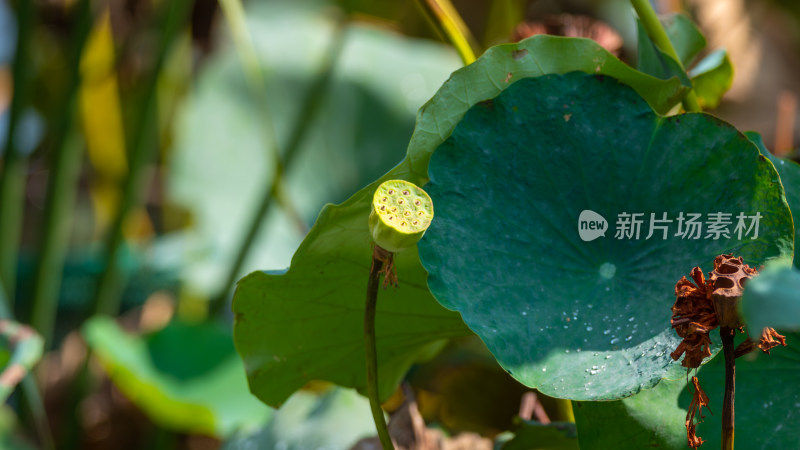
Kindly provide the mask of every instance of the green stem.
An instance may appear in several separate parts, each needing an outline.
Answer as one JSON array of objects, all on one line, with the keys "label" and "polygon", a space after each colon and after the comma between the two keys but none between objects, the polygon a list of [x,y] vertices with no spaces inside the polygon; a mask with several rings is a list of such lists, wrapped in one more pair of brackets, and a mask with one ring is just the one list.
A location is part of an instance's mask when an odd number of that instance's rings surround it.
[{"label": "green stem", "polygon": [[81,0],[77,6],[77,21],[74,29],[68,90],[60,109],[60,116],[54,127],[52,146],[51,177],[48,184],[45,208],[45,217],[39,259],[35,275],[32,301],[31,324],[42,336],[45,341],[45,348],[48,348],[52,337],[58,303],[58,294],[62,279],[63,267],[68,245],[70,228],[72,221],[72,212],[77,190],[77,181],[80,171],[83,146],[76,142],[68,142],[69,132],[72,128],[81,80],[80,66],[81,56],[91,28],[92,18],[90,0]]},{"label": "green stem", "polygon": [[725,363],[725,387],[723,403],[722,430],[722,450],[733,450],[734,446],[734,410],[735,388],[735,355],[734,338],[735,334],[733,328],[721,327],[720,332],[722,340]]},{"label": "green stem", "polygon": [[[211,316],[219,314],[225,307],[229,291],[235,284],[246,259],[253,247],[264,220],[277,200],[290,216],[294,216],[294,222],[300,222],[305,232],[305,225],[297,212],[286,206],[291,204],[285,191],[284,173],[294,160],[305,136],[325,97],[324,92],[330,81],[336,61],[341,53],[345,39],[344,26],[339,26],[330,48],[318,74],[306,94],[297,117],[290,132],[283,159],[278,151],[277,143],[272,138],[272,148],[275,159],[273,176],[264,188],[259,204],[249,224],[245,237],[240,244],[233,262],[230,266],[224,283],[220,291],[211,301],[209,311]],[[262,122],[271,127],[271,116],[267,107],[266,94],[262,88],[253,86],[254,92],[260,100],[262,118]],[[262,81],[255,86],[264,86]],[[243,51],[243,56],[251,52]],[[257,72],[260,78],[260,68]]]},{"label": "green stem", "polygon": [[14,61],[12,66],[13,94],[10,107],[7,133],[3,156],[2,176],[0,178],[0,238],[0,280],[5,286],[9,308],[13,308],[15,295],[17,264],[24,210],[25,188],[27,169],[27,160],[17,146],[19,140],[16,136],[19,122],[26,104],[30,86],[30,60],[29,47],[36,12],[34,0],[18,2],[17,17],[18,31]]},{"label": "green stem", "polygon": [[377,354],[375,330],[375,320],[378,290],[380,282],[380,274],[384,264],[382,259],[378,255],[379,249],[376,245],[373,255],[367,286],[364,320],[364,334],[366,354],[367,380],[367,390],[372,414],[381,444],[384,450],[394,449],[384,417],[380,402],[378,384]]},{"label": "green stem", "polygon": [[[642,24],[651,40],[664,52],[675,60],[681,69],[685,71],[680,58],[677,53],[649,0],[631,0],[631,3],[640,19]],[[695,92],[691,89],[683,99],[683,106],[686,111],[695,112],[701,111]]]},{"label": "green stem", "polygon": [[417,4],[429,22],[433,24],[437,32],[446,37],[456,50],[465,65],[470,64],[476,60],[474,48],[478,48],[475,40],[468,29],[457,11],[449,0],[417,0]]},{"label": "green stem", "polygon": [[147,80],[144,99],[133,134],[132,151],[130,158],[129,171],[122,188],[122,199],[108,235],[104,265],[104,270],[99,280],[91,308],[91,314],[99,313],[113,315],[119,311],[123,284],[122,273],[119,266],[120,251],[124,241],[123,231],[125,222],[133,208],[140,204],[147,187],[147,172],[144,167],[155,157],[158,146],[148,140],[156,110],[156,93],[158,81],[169,48],[188,15],[192,1],[188,0],[176,0],[164,3],[167,10],[166,25],[160,41],[154,66]]}]

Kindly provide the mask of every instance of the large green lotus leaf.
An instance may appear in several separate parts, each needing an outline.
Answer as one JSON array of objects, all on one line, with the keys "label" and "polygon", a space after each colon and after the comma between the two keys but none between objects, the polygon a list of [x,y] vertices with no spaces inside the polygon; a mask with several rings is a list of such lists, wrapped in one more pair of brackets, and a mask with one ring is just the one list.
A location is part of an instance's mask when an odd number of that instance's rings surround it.
[{"label": "large green lotus leaf", "polygon": [[272,412],[248,392],[241,362],[236,356],[229,331],[220,325],[212,323],[189,324],[175,321],[162,330],[143,337],[127,334],[109,317],[96,317],[87,322],[83,329],[83,335],[94,354],[99,360],[116,386],[154,422],[171,430],[225,437],[238,430],[252,430],[262,425]]},{"label": "large green lotus leaf", "polygon": [[[722,121],[701,113],[659,118],[634,91],[610,78],[576,73],[519,80],[497,97],[473,107],[431,159],[428,191],[436,206],[436,218],[418,246],[431,291],[443,306],[460,312],[466,324],[481,337],[502,366],[523,383],[550,396],[583,400],[623,398],[683,372],[669,356],[679,340],[669,325],[675,282],[695,266],[709,267],[717,254],[733,252],[755,266],[771,258],[790,258],[794,234],[791,216],[775,168],[744,135]],[[679,214],[701,213],[702,231],[698,239],[677,237]],[[640,234],[631,238],[620,235],[622,213],[643,214]],[[758,238],[735,229],[740,212],[751,218],[761,214]],[[730,214],[729,236],[711,234],[710,220],[718,212]],[[588,210],[606,234],[589,229],[579,238],[579,217]],[[661,225],[650,218],[661,219],[673,220],[650,236],[648,225]]]},{"label": "large green lotus leaf", "polygon": [[[800,333],[786,334],[787,347],[780,346],[772,349],[769,355],[757,350],[736,360],[735,433],[735,448],[748,449],[782,449],[795,448],[800,440]],[[697,428],[697,435],[706,440],[704,448],[721,448],[721,415],[723,399],[725,370],[723,357],[719,357],[701,369],[698,376],[701,386],[709,397],[711,410],[715,415],[707,414],[704,420]],[[690,392],[684,391],[679,398],[682,408],[688,408],[691,398]]]},{"label": "large green lotus leaf", "polygon": [[[576,70],[613,75],[631,84],[658,110],[666,111],[677,102],[686,91],[679,79],[658,80],[626,66],[591,40],[536,36],[525,41],[491,48],[474,63],[453,73],[451,77],[419,112],[406,159],[384,176],[359,191],[341,205],[327,205],[293,257],[290,269],[282,275],[255,272],[239,281],[232,308],[236,315],[234,334],[237,349],[245,361],[251,390],[266,403],[277,406],[309,379],[326,379],[351,387],[364,388],[364,361],[361,331],[366,280],[371,258],[370,237],[367,226],[371,198],[377,186],[386,179],[405,179],[420,185],[426,183],[429,156],[441,144],[472,105],[497,95],[518,79],[553,72],[564,73]],[[457,314],[445,310],[436,303],[426,287],[426,274],[420,265],[415,249],[398,254],[396,261],[401,288],[380,292],[377,332],[381,397],[386,397],[414,360],[428,355],[441,346],[444,338],[470,334]]]},{"label": "large green lotus leaf", "polygon": [[687,439],[684,421],[687,412],[678,405],[678,397],[686,388],[686,379],[662,381],[656,386],[624,399],[615,401],[587,402],[573,402],[573,408],[580,444],[584,448],[611,448],[623,450],[627,449],[636,450],[646,448],[678,449],[685,448]]}]

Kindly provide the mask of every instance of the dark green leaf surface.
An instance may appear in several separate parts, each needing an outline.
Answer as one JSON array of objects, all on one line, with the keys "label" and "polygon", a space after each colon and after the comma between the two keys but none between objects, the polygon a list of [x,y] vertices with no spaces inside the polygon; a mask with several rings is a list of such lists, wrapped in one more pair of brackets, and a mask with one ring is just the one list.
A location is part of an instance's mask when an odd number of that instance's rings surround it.
[{"label": "dark green leaf surface", "polygon": [[731,87],[733,79],[733,67],[725,49],[720,49],[711,53],[704,58],[694,67],[689,72],[695,93],[696,93],[700,106],[704,108],[713,109],[717,107],[722,97]]},{"label": "dark green leaf surface", "polygon": [[686,432],[684,424],[686,410],[679,407],[677,398],[687,388],[685,379],[663,381],[652,389],[644,390],[638,394],[622,400],[607,402],[572,402],[581,448],[595,449],[613,448],[618,450],[651,448],[678,449],[686,447]]},{"label": "dark green leaf surface", "polygon": [[[793,448],[800,437],[800,416],[796,412],[800,406],[800,334],[787,334],[787,347],[775,347],[769,356],[758,350],[736,360],[735,448],[750,449],[774,449]],[[662,382],[652,390],[643,391],[635,396],[615,402],[581,402],[574,408],[581,446],[588,448],[614,448],[622,450],[655,447],[667,449],[687,449],[684,422],[692,394],[685,386],[685,379]],[[715,449],[720,447],[721,416],[724,384],[724,359],[719,357],[702,367],[698,375],[701,386],[710,398],[710,414],[704,407],[705,420],[697,427],[697,435],[706,440],[701,448]],[[745,335],[738,335],[737,343],[743,339]],[[713,331],[711,335],[718,335],[718,331]]]},{"label": "dark green leaf surface", "polygon": [[[786,334],[787,347],[775,347],[768,356],[757,350],[736,360],[735,435],[735,445],[737,449],[795,449],[800,439],[800,333]],[[698,376],[702,387],[711,400],[710,407],[714,415],[707,414],[704,422],[697,427],[697,434],[707,441],[702,448],[715,449],[721,446],[721,418],[724,384],[724,360],[720,357],[703,367]],[[684,390],[680,398],[681,407],[687,408],[692,396]]]},{"label": "dark green leaf surface", "polygon": [[[590,40],[537,36],[517,44],[493,47],[473,64],[455,72],[430,101],[420,110],[406,159],[383,177],[359,191],[343,204],[326,206],[293,258],[291,267],[284,276],[256,272],[240,280],[234,299],[236,347],[245,362],[251,389],[265,403],[277,406],[307,381],[313,379],[331,380],[348,387],[364,388],[364,362],[361,332],[365,290],[371,254],[367,222],[371,198],[380,181],[402,178],[419,185],[426,183],[429,157],[446,138],[472,105],[497,95],[518,79],[553,72],[563,73],[576,70],[613,75],[631,84],[658,110],[666,111],[680,100],[686,89],[678,79],[661,80],[642,74],[627,66]],[[377,317],[377,337],[381,397],[387,397],[413,361],[427,356],[440,347],[445,339],[470,333],[458,315],[441,308],[427,290],[425,274],[413,249],[399,254],[396,259],[400,288],[380,292]]]},{"label": "dark green leaf surface", "polygon": [[241,362],[236,356],[229,331],[211,323],[191,324],[173,322],[163,329],[144,338],[127,334],[109,317],[97,317],[87,322],[83,329],[83,335],[93,353],[99,360],[116,386],[152,420],[162,426],[175,431],[206,434],[223,438],[238,430],[254,429],[264,423],[272,412],[248,392]]},{"label": "dark green leaf surface", "polygon": [[[550,396],[583,400],[622,398],[654,385],[661,379],[684,373],[668,355],[680,341],[669,325],[675,282],[697,265],[708,267],[717,254],[733,252],[755,266],[771,258],[788,258],[792,251],[793,231],[791,217],[774,167],[746,137],[727,124],[702,113],[659,118],[635,92],[610,78],[575,73],[520,80],[494,99],[475,106],[430,160],[430,182],[425,188],[436,206],[436,218],[418,246],[431,291],[444,306],[459,311],[467,325],[482,338],[501,365],[520,381]],[[711,238],[704,227],[700,239],[684,239],[675,235],[680,212],[704,214],[721,212],[732,214],[729,237]],[[590,242],[580,240],[577,221],[583,210],[593,210],[608,220],[608,234]],[[616,239],[614,231],[619,213],[644,213],[639,239]],[[758,240],[744,234],[739,241],[734,228],[737,214],[761,215]],[[651,213],[660,219],[663,212],[672,221],[665,240],[659,230],[647,239]]]}]

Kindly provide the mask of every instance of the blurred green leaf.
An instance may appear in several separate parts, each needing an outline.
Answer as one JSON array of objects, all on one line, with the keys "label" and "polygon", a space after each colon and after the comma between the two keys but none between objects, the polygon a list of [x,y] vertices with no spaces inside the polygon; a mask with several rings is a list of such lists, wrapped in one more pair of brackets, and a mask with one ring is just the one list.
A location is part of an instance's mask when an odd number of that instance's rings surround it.
[{"label": "blurred green leaf", "polygon": [[269,418],[271,411],[249,393],[241,362],[236,356],[229,331],[215,323],[190,324],[174,321],[165,328],[152,334],[141,337],[125,333],[111,318],[99,316],[88,321],[83,328],[83,336],[115,385],[155,423],[174,431],[205,434],[220,437],[228,436],[238,430],[251,430],[261,425]]},{"label": "blurred green leaf", "polygon": [[374,435],[375,431],[367,399],[352,390],[336,388],[320,395],[303,391],[295,393],[279,410],[275,411],[268,425],[257,432],[249,435],[238,435],[226,442],[221,449],[225,450],[277,449],[292,450],[319,449],[348,449],[360,439]]},{"label": "blurred green leaf", "polygon": [[677,13],[664,16],[661,20],[662,24],[679,57],[681,62],[684,67],[689,67],[694,59],[706,46],[706,40],[697,26],[686,14]]},{"label": "blurred green leaf", "polygon": [[[269,405],[278,406],[308,380],[325,379],[349,387],[363,388],[365,377],[362,335],[364,298],[371,253],[367,221],[371,196],[379,183],[388,179],[404,179],[419,185],[426,183],[429,156],[447,137],[470,106],[500,93],[518,79],[553,72],[585,71],[590,73],[613,74],[630,83],[659,109],[670,109],[686,90],[677,79],[663,81],[643,74],[625,65],[591,40],[537,36],[516,44],[509,44],[489,49],[477,62],[454,73],[431,100],[421,108],[406,159],[384,176],[359,191],[343,204],[326,206],[293,258],[291,268],[283,275],[255,272],[239,281],[232,308],[236,318],[234,332],[237,349],[245,362],[252,391]],[[470,334],[458,315],[439,306],[428,292],[425,273],[414,249],[397,254],[395,262],[400,280],[400,289],[383,291],[379,300],[376,324],[381,396],[387,398],[412,362],[431,356],[448,338]]]},{"label": "blurred green leaf", "polygon": [[[424,186],[436,206],[436,217],[418,247],[431,292],[444,307],[459,311],[466,324],[485,342],[500,364],[522,383],[552,397],[587,400],[624,398],[684,371],[669,355],[679,341],[669,323],[669,306],[674,303],[674,284],[695,265],[708,266],[718,254],[734,252],[752,264],[791,256],[794,232],[790,213],[774,167],[748,139],[731,126],[709,115],[692,113],[666,117],[656,115],[634,91],[612,79],[575,73],[521,80],[493,99],[474,106],[430,159],[430,183]],[[727,235],[710,235],[706,227],[699,238],[677,236],[679,214],[699,213],[706,225],[717,211],[727,213],[731,222]],[[602,233],[584,238],[577,230],[586,210],[604,220]],[[620,214],[640,213],[641,229],[635,236],[621,236]],[[760,213],[759,235],[735,231],[738,215],[752,217]]]},{"label": "blurred green leaf", "polygon": [[509,42],[514,29],[523,22],[525,21],[525,13],[527,1],[523,0],[496,0],[490,3],[488,17],[486,21],[486,27],[483,38],[484,47]]},{"label": "blurred green leaf", "polygon": [[[485,436],[490,436],[511,428],[520,408],[520,400],[529,389],[520,384],[504,371],[476,335],[452,340],[447,347],[432,360],[414,367],[405,379],[415,390],[420,413],[427,423],[435,423],[452,435],[462,431],[478,433]],[[540,395],[538,399],[545,408],[551,420],[560,420],[553,405],[554,400]],[[481,386],[481,390],[474,387]]]},{"label": "blurred green leaf", "polygon": [[[384,173],[401,159],[414,125],[414,113],[460,63],[457,55],[445,45],[407,38],[369,25],[348,25],[332,78],[320,94],[319,109],[313,118],[300,117],[302,100],[315,82],[341,21],[311,3],[251,2],[247,4],[248,25],[266,80],[265,88],[279,148],[284,150],[296,121],[312,120],[285,175],[288,198],[306,223],[311,223],[325,203],[338,202]],[[203,293],[217,293],[264,188],[272,181],[273,165],[260,119],[259,106],[248,87],[233,45],[226,40],[200,73],[193,93],[180,112],[175,147],[169,161],[168,192],[172,200],[189,208],[194,215],[194,245],[185,252],[184,261],[188,261],[185,276],[191,289]],[[283,210],[275,208],[268,214],[241,273],[261,268],[280,269],[285,267],[305,234]]]},{"label": "blurred green leaf", "polygon": [[686,446],[686,431],[684,425],[686,410],[678,407],[677,398],[686,386],[686,379],[662,381],[652,389],[644,390],[630,398],[609,402],[573,402],[573,409],[582,448],[596,448],[633,449],[652,448],[680,449]]},{"label": "blurred green leaf", "polygon": [[718,106],[724,93],[728,91],[732,85],[733,75],[733,67],[727,53],[724,49],[719,49],[711,53],[701,60],[696,66],[689,70],[689,75],[691,78],[694,89],[697,95],[700,106],[707,109],[713,109]]},{"label": "blurred green leaf", "polygon": [[668,79],[674,77],[679,78],[684,85],[691,86],[689,78],[678,62],[656,46],[654,42],[650,39],[641,21],[637,20],[638,40],[638,44],[637,69],[642,72],[661,79]]},{"label": "blurred green leaf", "polygon": [[800,331],[800,270],[794,267],[777,267],[767,266],[758,276],[747,283],[741,303],[741,312],[748,326],[748,332],[752,339],[759,340],[764,327],[771,327],[781,330]]},{"label": "blurred green leaf", "polygon": [[0,447],[4,450],[41,450],[31,444],[20,435],[23,433],[19,433],[20,425],[18,418],[13,408],[7,404],[0,406]]}]

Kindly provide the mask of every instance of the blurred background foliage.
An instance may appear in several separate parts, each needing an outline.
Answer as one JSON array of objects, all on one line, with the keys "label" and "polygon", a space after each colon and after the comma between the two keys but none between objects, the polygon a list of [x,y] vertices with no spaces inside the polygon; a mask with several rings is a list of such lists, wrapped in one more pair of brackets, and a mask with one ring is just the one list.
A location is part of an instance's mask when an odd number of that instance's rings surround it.
[{"label": "blurred background foliage", "polygon": [[[0,412],[0,432],[5,448],[347,448],[373,433],[365,399],[351,391],[312,384],[275,412],[249,395],[242,365],[231,343],[229,304],[235,280],[252,270],[283,270],[324,204],[339,202],[401,161],[414,125],[415,113],[463,61],[424,1],[398,2],[359,0],[254,1],[212,0],[0,0],[0,280],[7,318],[30,324],[43,337],[45,357]],[[706,35],[710,49],[726,48],[735,68],[734,85],[714,112],[740,129],[758,131],[779,155],[796,156],[800,8],[789,0],[661,0],[653,3],[661,13],[683,11],[692,16]],[[410,371],[406,391],[395,394],[394,410],[415,396],[419,415],[447,436],[468,431],[466,448],[492,448],[490,438],[513,442],[504,432],[537,433],[536,427],[513,417],[566,423],[552,435],[557,448],[575,446],[573,416],[558,402],[542,398],[533,408],[525,389],[497,367],[479,340],[448,347],[439,357]],[[633,65],[636,55],[636,25],[628,0],[452,0],[467,38],[459,50],[479,56],[487,47],[539,33],[590,36]],[[15,350],[7,346],[2,360],[7,364]]]}]

